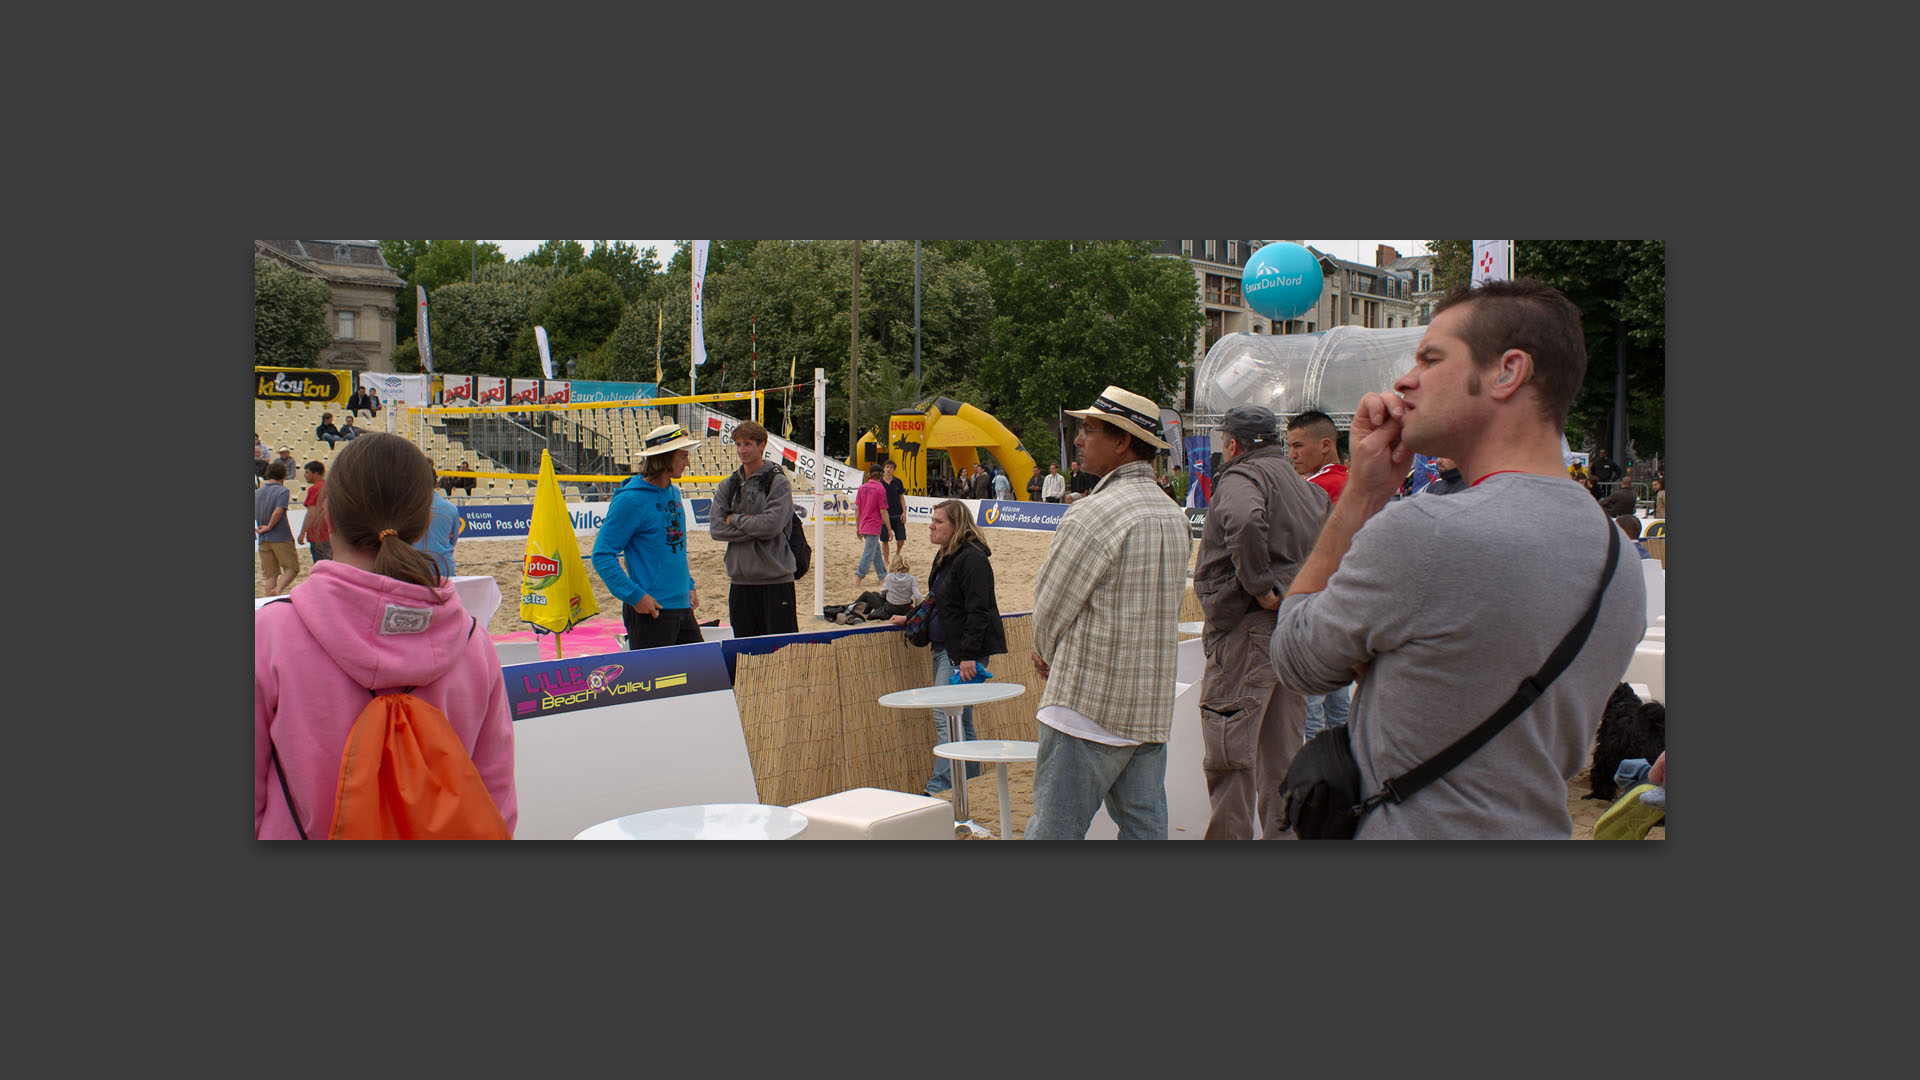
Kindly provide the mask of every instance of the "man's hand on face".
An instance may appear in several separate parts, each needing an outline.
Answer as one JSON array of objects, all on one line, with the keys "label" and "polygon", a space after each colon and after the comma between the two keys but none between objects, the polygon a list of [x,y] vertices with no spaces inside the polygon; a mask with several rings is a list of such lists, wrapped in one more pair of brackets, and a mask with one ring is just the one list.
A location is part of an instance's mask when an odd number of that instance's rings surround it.
[{"label": "man's hand on face", "polygon": [[1398,394],[1369,393],[1363,397],[1356,410],[1350,434],[1351,457],[1348,480],[1348,491],[1356,489],[1373,498],[1384,499],[1398,489],[1414,454],[1401,440],[1402,419],[1411,408]]}]

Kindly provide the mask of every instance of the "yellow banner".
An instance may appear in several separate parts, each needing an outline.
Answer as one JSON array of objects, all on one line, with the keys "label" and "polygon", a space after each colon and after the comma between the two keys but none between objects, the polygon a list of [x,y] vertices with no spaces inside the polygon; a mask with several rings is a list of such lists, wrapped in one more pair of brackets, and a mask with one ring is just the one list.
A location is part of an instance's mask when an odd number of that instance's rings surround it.
[{"label": "yellow banner", "polygon": [[585,564],[578,550],[577,538],[554,472],[549,452],[543,450],[523,564],[520,618],[538,629],[558,634],[599,612]]}]

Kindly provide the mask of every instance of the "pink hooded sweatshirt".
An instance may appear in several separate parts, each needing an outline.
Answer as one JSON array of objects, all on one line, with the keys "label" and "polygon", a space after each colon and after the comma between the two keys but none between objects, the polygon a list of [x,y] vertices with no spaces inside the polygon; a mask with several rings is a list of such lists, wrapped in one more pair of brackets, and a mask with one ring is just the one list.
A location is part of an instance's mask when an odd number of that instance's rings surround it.
[{"label": "pink hooded sweatshirt", "polygon": [[255,838],[299,839],[269,755],[269,733],[309,838],[324,838],[332,819],[342,751],[352,724],[377,691],[407,690],[444,712],[476,765],[511,833],[517,822],[512,723],[499,659],[485,627],[476,627],[449,582],[432,589],[357,569],[333,559],[316,564],[308,579],[290,592],[291,602],[265,603],[255,613]]}]

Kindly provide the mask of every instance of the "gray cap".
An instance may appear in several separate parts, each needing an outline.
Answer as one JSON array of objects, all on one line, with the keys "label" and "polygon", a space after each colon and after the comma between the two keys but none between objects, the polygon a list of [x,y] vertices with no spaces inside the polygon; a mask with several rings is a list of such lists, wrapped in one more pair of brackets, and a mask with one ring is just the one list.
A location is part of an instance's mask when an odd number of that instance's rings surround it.
[{"label": "gray cap", "polygon": [[1227,411],[1218,426],[1222,433],[1230,437],[1249,439],[1265,436],[1270,437],[1277,434],[1278,426],[1275,414],[1267,407],[1256,405],[1238,405]]}]

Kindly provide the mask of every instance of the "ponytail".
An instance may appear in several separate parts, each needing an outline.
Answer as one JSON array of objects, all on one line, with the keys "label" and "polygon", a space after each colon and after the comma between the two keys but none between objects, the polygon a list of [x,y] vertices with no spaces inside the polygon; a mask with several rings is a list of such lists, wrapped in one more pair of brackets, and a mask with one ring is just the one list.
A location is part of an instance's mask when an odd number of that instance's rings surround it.
[{"label": "ponytail", "polygon": [[432,464],[419,449],[400,436],[376,432],[350,441],[336,454],[325,491],[328,515],[336,543],[345,543],[357,551],[372,551],[374,572],[405,582],[436,588],[443,580],[437,561],[411,545],[428,531],[436,476]]}]

